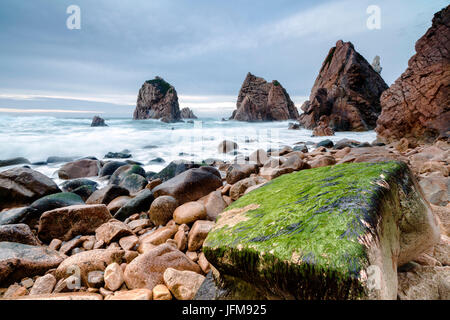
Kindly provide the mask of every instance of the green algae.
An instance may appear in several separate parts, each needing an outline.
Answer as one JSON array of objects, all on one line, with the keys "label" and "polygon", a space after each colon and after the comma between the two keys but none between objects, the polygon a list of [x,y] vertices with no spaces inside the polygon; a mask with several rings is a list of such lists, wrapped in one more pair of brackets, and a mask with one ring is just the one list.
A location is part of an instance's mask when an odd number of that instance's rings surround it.
[{"label": "green algae", "polygon": [[[345,164],[302,171],[283,176],[252,192],[232,204],[222,216],[226,216],[230,211],[256,204],[260,207],[243,213],[244,219],[235,224],[227,225],[221,224],[222,214],[219,218],[217,227],[208,235],[204,245],[204,251],[208,260],[226,274],[243,278],[252,283],[258,283],[262,278],[270,284],[297,291],[315,287],[317,297],[336,296],[340,297],[359,296],[363,293],[358,280],[361,270],[368,266],[367,256],[364,245],[358,240],[366,234],[371,233],[376,237],[375,228],[380,219],[380,198],[388,193],[389,183],[395,183],[400,172],[405,171],[407,165],[397,162],[385,163],[371,163]],[[289,282],[306,288],[289,288],[293,285]]]}]

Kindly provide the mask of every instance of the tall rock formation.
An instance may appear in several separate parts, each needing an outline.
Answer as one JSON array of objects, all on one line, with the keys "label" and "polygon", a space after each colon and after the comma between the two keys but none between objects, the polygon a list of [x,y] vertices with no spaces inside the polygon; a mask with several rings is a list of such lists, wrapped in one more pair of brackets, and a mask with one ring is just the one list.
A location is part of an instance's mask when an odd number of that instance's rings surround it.
[{"label": "tall rock formation", "polygon": [[446,138],[450,137],[450,6],[448,6],[434,16],[432,26],[416,44],[416,53],[409,61],[408,68],[392,86],[381,96],[382,113],[378,121],[376,131],[380,139],[386,142],[391,142],[405,137],[411,140],[419,142],[429,142],[441,137]]},{"label": "tall rock formation", "polygon": [[180,120],[181,116],[179,108],[178,97],[175,88],[160,77],[155,77],[157,78],[145,82],[139,92],[137,102],[137,106],[134,112],[134,120],[153,119],[160,119],[166,122],[175,122]]},{"label": "tall rock formation", "polygon": [[184,119],[198,119],[190,108],[186,107],[181,110],[181,118]]},{"label": "tall rock formation", "polygon": [[311,130],[318,126],[321,116],[328,116],[331,128],[336,131],[363,131],[375,129],[377,119],[381,112],[380,101],[380,96],[388,87],[382,78],[365,59],[355,49],[352,43],[339,40],[331,50],[323,63],[319,74],[312,89],[310,100],[305,102],[302,107],[304,113],[300,117],[300,123],[305,127]]},{"label": "tall rock formation", "polygon": [[299,115],[297,109],[286,91],[278,81],[268,82],[262,78],[257,77],[250,73],[248,73],[240,91],[237,102],[237,108],[230,119],[241,121],[279,121],[293,119],[297,119]]}]

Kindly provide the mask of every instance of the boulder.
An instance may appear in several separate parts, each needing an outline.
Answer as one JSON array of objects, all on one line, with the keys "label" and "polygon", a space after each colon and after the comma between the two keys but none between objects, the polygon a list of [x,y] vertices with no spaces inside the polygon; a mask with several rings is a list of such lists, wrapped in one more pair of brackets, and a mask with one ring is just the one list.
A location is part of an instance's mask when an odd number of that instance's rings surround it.
[{"label": "boulder", "polygon": [[450,6],[435,14],[431,26],[423,37],[418,40],[415,46],[416,54],[410,59],[406,70],[387,91],[383,93],[381,100],[382,112],[378,120],[376,131],[379,139],[385,142],[395,141],[405,137],[412,141],[428,142],[440,137],[450,138],[450,97],[449,93],[450,87],[449,48],[450,30]]},{"label": "boulder", "polygon": [[71,256],[63,261],[57,268],[55,274],[57,279],[65,279],[72,275],[76,276],[81,286],[94,287],[98,285],[97,279],[95,279],[99,273],[103,273],[107,266],[115,262],[121,264],[125,253],[124,251],[116,249],[97,249],[95,250],[85,251]]},{"label": "boulder", "polygon": [[195,201],[215,190],[222,186],[222,180],[219,171],[212,167],[202,167],[197,169],[191,169],[182,173],[167,181],[153,189],[153,193],[158,197],[164,195],[168,195],[173,197],[177,200],[179,205],[192,201]]},{"label": "boulder", "polygon": [[155,198],[154,194],[149,189],[145,189],[137,193],[135,197],[130,200],[122,207],[118,210],[114,216],[117,219],[123,221],[132,215],[137,213],[146,212],[149,210],[151,205]]},{"label": "boulder", "polygon": [[87,179],[81,178],[79,179],[71,180],[64,182],[61,186],[62,190],[65,192],[71,192],[76,194],[80,196],[83,200],[87,200],[97,189],[98,183],[94,181]]},{"label": "boulder", "polygon": [[[239,199],[220,215],[214,228],[209,234],[203,245],[203,251],[207,259],[219,272],[227,287],[246,288],[241,294],[258,293],[261,298],[308,299],[397,299],[397,266],[403,265],[434,246],[439,239],[439,230],[437,222],[416,181],[406,164],[398,162],[347,164],[306,170],[283,176]],[[378,276],[379,287],[371,285],[367,277]]]},{"label": "boulder", "polygon": [[287,92],[279,82],[275,80],[270,83],[263,79],[248,73],[239,93],[237,104],[237,108],[230,119],[241,121],[280,121],[292,119],[296,120],[299,116],[298,111]]},{"label": "boulder", "polygon": [[153,180],[159,179],[164,182],[171,179],[180,174],[190,169],[196,168],[200,168],[200,164],[195,163],[191,161],[179,160],[172,162],[168,165],[162,170],[158,173],[153,176],[152,179]]},{"label": "boulder", "polygon": [[140,237],[139,242],[139,251],[145,253],[147,248],[153,246],[157,246],[166,242],[167,240],[172,238],[176,233],[178,229],[175,225],[167,225],[169,226],[162,227],[156,230],[146,234]]},{"label": "boulder", "polygon": [[108,204],[107,208],[110,212],[110,213],[114,215],[119,209],[125,205],[128,201],[132,199],[131,197],[127,196],[121,196],[116,198]]},{"label": "boulder", "polygon": [[427,200],[432,204],[440,206],[446,206],[450,201],[450,177],[445,177],[439,174],[434,174],[429,176],[420,178],[420,185],[424,193]]},{"label": "boulder", "polygon": [[233,184],[248,177],[252,174],[257,174],[259,170],[259,169],[258,165],[254,164],[232,164],[232,165],[228,167],[226,174],[226,179],[227,183],[232,184]]},{"label": "boulder", "polygon": [[65,256],[56,251],[40,246],[32,246],[18,243],[8,242],[0,242],[0,284],[9,284],[27,277],[31,277],[43,274],[49,270],[55,268],[64,260]]},{"label": "boulder", "polygon": [[159,301],[159,300],[163,301],[172,300],[172,296],[169,290],[165,285],[161,284],[162,285],[158,285],[153,288],[153,300]]},{"label": "boulder", "polygon": [[164,278],[164,282],[167,287],[172,293],[174,297],[178,300],[193,300],[198,290],[202,284],[206,277],[195,272],[189,271],[180,271],[172,268],[168,268],[164,273],[163,278]]},{"label": "boulder", "polygon": [[107,127],[107,126],[104,119],[99,116],[94,116],[93,121],[92,119],[91,127]]},{"label": "boulder", "polygon": [[207,219],[211,221],[215,221],[218,215],[219,214],[228,206],[224,199],[223,199],[221,191],[213,191],[207,196],[199,200],[199,201],[203,203],[205,207],[207,216]]},{"label": "boulder", "polygon": [[6,208],[16,207],[29,204],[42,197],[59,192],[60,190],[53,180],[37,171],[27,168],[15,168],[0,172],[0,198],[2,199],[0,202],[0,210]]},{"label": "boulder", "polygon": [[162,244],[150,250],[134,259],[131,263],[128,264],[125,270],[125,281],[128,288],[133,289],[138,289],[145,288],[152,290],[157,285],[164,284],[163,276],[164,272],[167,268],[171,268],[182,271],[191,271],[201,274],[201,268],[180,251],[168,244]]},{"label": "boulder", "polygon": [[40,239],[47,243],[56,238],[65,241],[71,240],[73,238],[78,235],[83,235],[94,234],[95,229],[112,218],[112,217],[105,205],[78,205],[55,209],[50,211],[48,211],[41,215],[39,222],[38,234]]},{"label": "boulder", "polygon": [[329,127],[329,120],[327,116],[323,115],[324,116],[321,116],[319,121],[317,127],[314,128],[312,136],[313,135],[314,137],[325,136],[334,136],[335,134],[334,130]]},{"label": "boulder", "polygon": [[376,122],[381,112],[380,96],[388,87],[381,77],[364,58],[355,49],[352,43],[339,40],[331,50],[323,63],[319,74],[312,89],[309,101],[305,102],[302,107],[303,113],[299,119],[301,125],[311,130],[318,126],[322,116],[327,116],[329,120],[329,127],[335,131],[360,131],[373,130],[376,126]]},{"label": "boulder", "polygon": [[102,168],[99,174],[100,177],[109,176],[110,176],[120,167],[128,165],[126,162],[114,161],[109,161],[111,162],[107,162]]},{"label": "boulder", "polygon": [[0,242],[12,242],[30,245],[35,246],[39,245],[41,243],[39,241],[31,230],[29,226],[25,224],[12,224],[8,225],[0,225]]},{"label": "boulder", "polygon": [[109,290],[114,291],[118,290],[122,285],[124,282],[124,276],[123,271],[122,269],[118,263],[114,263],[107,266],[104,273],[105,288]]},{"label": "boulder", "polygon": [[150,220],[157,226],[162,225],[166,225],[173,217],[174,210],[178,207],[178,203],[176,199],[170,196],[161,196],[156,198],[151,205],[149,213]]},{"label": "boulder", "polygon": [[162,119],[166,122],[175,122],[180,120],[181,116],[179,108],[178,97],[175,88],[160,77],[155,77],[157,78],[145,82],[139,91],[136,108],[134,112],[134,120],[155,119]]},{"label": "boulder", "polygon": [[92,177],[97,176],[100,170],[101,166],[100,162],[96,160],[84,159],[71,162],[64,165],[58,170],[58,174],[59,178],[64,180],[68,180],[87,177]]},{"label": "boulder", "polygon": [[240,198],[245,192],[247,189],[253,186],[259,185],[268,182],[266,181],[268,180],[263,177],[255,176],[257,177],[251,177],[240,181],[233,185],[230,190],[230,196],[232,200],[236,200]]},{"label": "boulder", "polygon": [[97,293],[81,292],[67,292],[63,293],[57,293],[28,296],[22,297],[16,300],[33,300],[37,301],[41,300],[46,301],[94,301],[103,300],[102,295]]},{"label": "boulder", "polygon": [[30,161],[27,159],[22,157],[19,157],[15,158],[3,160],[0,160],[0,168],[3,167],[15,165],[24,164],[30,164]]},{"label": "boulder", "polygon": [[176,208],[173,214],[173,218],[176,223],[180,225],[185,224],[190,224],[198,220],[205,219],[207,215],[205,206],[199,202],[188,202]]},{"label": "boulder", "polygon": [[398,276],[399,285],[398,294],[399,300],[450,300],[450,287],[449,283],[450,275],[450,266],[441,267],[419,266],[415,266],[412,270],[405,272],[400,272]]},{"label": "boulder", "polygon": [[126,189],[122,187],[115,185],[109,185],[105,187],[96,191],[86,200],[86,204],[103,204],[107,205],[112,201],[118,197],[123,196],[128,196],[130,192]]},{"label": "boulder", "polygon": [[117,185],[121,185],[121,184],[125,179],[131,175],[136,174],[144,178],[145,178],[146,174],[144,169],[141,166],[137,165],[125,165],[127,166],[122,166],[117,169],[111,176],[109,180],[109,184]]},{"label": "boulder", "polygon": [[132,158],[132,155],[130,153],[122,152],[109,152],[103,157],[106,159],[127,159]]}]

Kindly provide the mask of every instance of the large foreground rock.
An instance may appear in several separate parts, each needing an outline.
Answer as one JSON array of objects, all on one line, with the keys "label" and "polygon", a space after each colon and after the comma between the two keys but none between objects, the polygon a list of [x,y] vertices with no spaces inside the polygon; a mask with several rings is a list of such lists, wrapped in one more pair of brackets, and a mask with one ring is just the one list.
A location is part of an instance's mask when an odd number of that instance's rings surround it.
[{"label": "large foreground rock", "polygon": [[432,26],[422,38],[418,40],[415,47],[417,53],[409,61],[408,68],[401,76],[381,97],[382,112],[377,124],[376,130],[379,138],[387,142],[398,140],[405,137],[411,140],[426,141],[433,140],[439,137],[450,137],[450,23],[450,6],[448,6],[434,16]]},{"label": "large foreground rock", "polygon": [[12,224],[8,225],[0,225],[0,242],[12,242],[25,244],[30,245],[40,245],[39,241],[33,233],[28,225],[24,224]]},{"label": "large foreground rock", "polygon": [[0,284],[9,284],[27,277],[31,277],[43,274],[50,269],[55,268],[64,260],[65,256],[56,251],[46,248],[47,247],[33,246],[10,242],[0,242]]},{"label": "large foreground rock", "polygon": [[266,82],[263,78],[260,78],[248,73],[240,91],[237,102],[237,110],[234,111],[231,119],[241,121],[278,121],[292,119],[297,119],[299,115],[297,109],[286,91],[278,81],[274,81],[271,83]]},{"label": "large foreground rock", "polygon": [[9,208],[23,205],[27,205],[44,196],[59,192],[61,191],[52,179],[51,179],[37,171],[27,168],[14,168],[6,171],[0,172],[0,209]]},{"label": "large foreground rock", "polygon": [[381,77],[364,58],[355,49],[352,43],[339,40],[331,50],[323,63],[319,74],[311,91],[310,100],[305,102],[301,109],[305,112],[300,117],[300,123],[308,129],[313,129],[318,126],[322,116],[327,116],[329,123],[329,127],[335,131],[363,131],[375,129],[377,119],[381,112],[380,96],[388,87]]},{"label": "large foreground rock", "polygon": [[40,217],[38,233],[41,240],[48,242],[55,238],[64,241],[68,241],[79,235],[84,235],[93,234],[98,227],[112,218],[112,216],[104,204],[100,205],[76,205],[57,209],[46,212]]},{"label": "large foreground rock", "polygon": [[365,163],[340,165],[307,170],[283,176],[241,198],[219,216],[217,224],[209,234],[203,246],[207,260],[219,271],[224,281],[238,287],[247,287],[248,296],[255,292],[262,298],[305,299],[397,299],[397,268],[432,247],[440,239],[437,222],[417,183],[405,163],[396,162],[373,163]]},{"label": "large foreground rock", "polygon": [[177,200],[179,205],[183,204],[190,201],[195,201],[215,190],[222,186],[222,180],[218,171],[218,170],[212,167],[203,167],[196,169],[191,169],[176,176],[153,189],[155,197],[166,195],[171,196]]},{"label": "large foreground rock", "polygon": [[136,108],[134,112],[134,120],[155,119],[162,119],[167,122],[179,121],[181,117],[179,106],[177,93],[174,87],[159,77],[145,82],[139,92]]}]

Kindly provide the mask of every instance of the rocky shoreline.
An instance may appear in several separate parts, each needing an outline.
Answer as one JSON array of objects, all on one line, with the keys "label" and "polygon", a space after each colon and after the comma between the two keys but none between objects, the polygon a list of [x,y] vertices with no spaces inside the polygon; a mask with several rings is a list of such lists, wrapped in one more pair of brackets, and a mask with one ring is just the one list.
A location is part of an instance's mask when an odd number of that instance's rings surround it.
[{"label": "rocky shoreline", "polygon": [[[229,272],[240,265],[236,262],[224,269],[213,243],[220,226],[227,225],[227,208],[231,208],[260,191],[268,199],[275,196],[273,190],[263,190],[271,187],[272,182],[300,173],[307,175],[323,168],[338,168],[342,166],[373,163],[406,163],[423,191],[417,190],[417,198],[427,207],[430,200],[434,216],[439,218],[430,223],[429,229],[414,236],[414,243],[426,238],[428,243],[414,252],[414,258],[403,261],[394,273],[399,290],[383,298],[421,299],[448,299],[444,289],[449,269],[449,230],[448,217],[450,213],[448,182],[450,144],[440,140],[433,145],[408,148],[399,143],[386,146],[361,144],[356,141],[344,140],[334,144],[330,141],[321,142],[311,153],[302,143],[277,150],[256,150],[247,158],[238,155],[233,162],[188,163],[181,161],[173,163],[156,175],[147,173],[139,166],[113,161],[81,160],[64,164],[61,168],[70,179],[59,189],[52,180],[25,166],[0,172],[0,189],[3,199],[11,199],[9,203],[2,202],[0,234],[0,272],[1,294],[3,299],[84,299],[95,300],[150,299],[159,300],[174,299],[183,300],[202,299],[252,298],[255,289],[245,291],[246,295],[228,290],[218,271]],[[97,174],[108,180],[107,186],[97,191],[95,182],[87,178]],[[232,152],[239,146],[229,140],[218,146],[219,151]],[[341,293],[332,292],[315,298],[339,299]],[[386,177],[388,187],[400,186],[406,188],[405,182],[395,182]],[[336,174],[330,173],[323,176],[331,183]],[[278,292],[278,299],[291,297]],[[418,285],[428,290],[418,293]],[[421,228],[420,218],[415,226]],[[208,236],[206,251],[203,245]],[[213,268],[208,260],[214,260]]]}]

